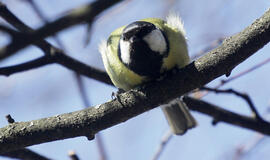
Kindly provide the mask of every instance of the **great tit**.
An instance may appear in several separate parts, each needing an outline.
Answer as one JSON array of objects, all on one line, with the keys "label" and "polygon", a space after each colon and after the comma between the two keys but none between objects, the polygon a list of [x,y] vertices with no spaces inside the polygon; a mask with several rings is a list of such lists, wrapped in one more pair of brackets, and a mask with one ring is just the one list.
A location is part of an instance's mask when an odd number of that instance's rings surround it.
[{"label": "great tit", "polygon": [[[189,59],[186,40],[183,25],[179,16],[175,14],[170,14],[165,20],[154,18],[149,18],[140,20],[119,28],[112,32],[107,41],[102,41],[99,48],[105,68],[114,85],[119,88],[126,91],[151,81],[159,79],[176,68],[181,68],[189,63]],[[178,99],[162,107],[162,109],[173,133],[180,135],[185,133],[188,129],[193,127],[196,125],[196,121],[189,112],[186,106]]]}]

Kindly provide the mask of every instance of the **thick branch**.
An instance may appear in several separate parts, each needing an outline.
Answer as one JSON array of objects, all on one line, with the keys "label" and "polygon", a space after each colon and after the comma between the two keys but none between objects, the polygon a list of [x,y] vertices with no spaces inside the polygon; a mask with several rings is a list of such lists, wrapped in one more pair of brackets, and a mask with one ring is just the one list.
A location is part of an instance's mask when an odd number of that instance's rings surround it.
[{"label": "thick branch", "polygon": [[267,121],[262,121],[253,117],[250,117],[234,113],[226,110],[202,100],[198,100],[190,97],[184,97],[183,99],[184,101],[187,105],[189,109],[203,113],[208,115],[214,118],[215,121],[220,122],[224,122],[238,126],[249,129],[257,131],[267,135],[270,135],[270,123],[266,122]]},{"label": "thick branch", "polygon": [[[261,18],[257,20],[243,31],[236,35],[224,41],[221,46],[206,54],[206,55],[185,67],[178,73],[168,77],[160,81],[151,83],[140,88],[126,92],[117,96],[117,100],[113,100],[95,107],[89,108],[79,111],[27,122],[14,123],[0,129],[0,153],[6,152],[28,146],[41,143],[80,136],[85,136],[89,137],[100,131],[125,121],[157,106],[165,103],[194,89],[202,86],[218,77],[231,71],[232,69],[257,51],[270,41],[270,11],[267,11]],[[267,131],[262,132],[270,135],[270,131]]]}]

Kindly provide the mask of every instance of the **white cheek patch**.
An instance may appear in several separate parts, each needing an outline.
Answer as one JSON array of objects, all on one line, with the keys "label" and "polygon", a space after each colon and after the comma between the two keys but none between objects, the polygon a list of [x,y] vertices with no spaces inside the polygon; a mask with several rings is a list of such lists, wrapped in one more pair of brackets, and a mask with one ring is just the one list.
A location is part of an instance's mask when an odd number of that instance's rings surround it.
[{"label": "white cheek patch", "polygon": [[156,29],[155,29],[144,37],[143,40],[147,43],[151,50],[156,51],[154,52],[159,52],[160,54],[164,54],[166,52],[167,48],[166,41],[163,35],[160,30]]},{"label": "white cheek patch", "polygon": [[130,55],[130,42],[122,40],[121,38],[120,40],[120,44],[121,58],[123,63],[128,64],[131,62]]}]

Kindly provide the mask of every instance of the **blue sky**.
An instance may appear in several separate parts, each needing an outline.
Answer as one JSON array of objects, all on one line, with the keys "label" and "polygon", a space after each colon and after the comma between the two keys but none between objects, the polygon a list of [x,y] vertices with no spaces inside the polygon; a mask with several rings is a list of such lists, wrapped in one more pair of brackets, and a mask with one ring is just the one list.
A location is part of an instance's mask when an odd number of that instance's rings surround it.
[{"label": "blue sky", "polygon": [[[84,47],[86,32],[85,25],[79,25],[62,31],[58,35],[65,46],[68,54],[85,63],[103,69],[101,58],[98,52],[98,44],[102,39],[106,39],[113,30],[121,26],[143,18],[152,17],[164,18],[172,10],[180,13],[183,20],[187,34],[190,55],[196,54],[220,37],[228,37],[241,31],[264,13],[270,5],[270,0],[262,0],[258,1],[250,0],[226,1],[206,0],[202,1],[190,0],[175,1],[155,0],[146,1],[140,0],[133,0],[116,6],[100,15],[93,27],[90,44]],[[7,125],[4,115],[11,114],[16,121],[27,121],[78,110],[84,108],[73,73],[63,67],[56,64],[52,64],[44,67],[6,77],[0,76],[0,123],[1,127]],[[216,126],[211,125],[212,118],[192,111],[199,124],[196,128],[191,130],[183,136],[174,136],[169,143],[161,156],[159,160],[176,159],[193,159],[212,160],[225,158],[226,156],[233,157],[236,148],[241,144],[247,143],[256,136],[255,132],[221,123]],[[126,122],[105,130],[101,132],[109,159],[127,159],[131,160],[146,159],[151,159],[159,145],[162,137],[169,129],[166,121],[160,109],[156,108]],[[223,88],[233,88],[239,91],[247,93],[251,96],[260,113],[264,113],[270,102],[270,96],[266,92],[270,90],[268,73],[270,69],[270,65],[268,64],[224,86]],[[36,145],[28,148],[54,159],[68,159],[67,154],[68,150],[75,150],[81,159],[95,159],[99,157],[95,141],[89,141],[84,137],[75,138]],[[55,1],[45,0],[35,0],[50,21],[58,18],[70,9],[89,3],[87,0],[68,1],[62,0]],[[116,91],[115,88],[84,77],[83,80],[87,90],[89,99],[92,105],[103,103],[111,99],[111,93]],[[10,10],[27,24],[35,28],[43,24],[35,14],[28,4],[20,0],[3,0]],[[247,104],[237,97],[230,95],[222,95],[210,94],[203,99],[233,111],[245,114],[250,114]],[[0,66],[12,65],[38,57],[43,54],[40,50],[32,46],[25,49],[18,54],[2,62]],[[232,76],[251,67],[269,57],[270,46],[268,45],[233,70]],[[263,143],[259,145],[244,158],[251,159],[265,159],[270,156],[266,149],[269,145],[268,138]],[[227,77],[222,77],[212,82],[208,86],[214,86]],[[0,37],[0,45],[4,46],[8,42],[7,38]],[[48,38],[49,42],[55,43],[54,38]]]}]

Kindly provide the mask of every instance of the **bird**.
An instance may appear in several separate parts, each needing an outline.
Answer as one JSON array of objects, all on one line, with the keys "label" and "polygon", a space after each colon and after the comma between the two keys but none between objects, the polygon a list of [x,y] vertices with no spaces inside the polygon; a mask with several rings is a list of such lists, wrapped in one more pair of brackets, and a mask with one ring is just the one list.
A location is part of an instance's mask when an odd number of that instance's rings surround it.
[{"label": "bird", "polygon": [[[187,46],[186,35],[183,24],[179,15],[170,13],[165,20],[158,18],[148,18],[136,21],[121,27],[113,31],[107,40],[101,41],[99,48],[105,69],[114,85],[121,90],[127,91],[143,85],[152,81],[159,80],[166,76],[169,73],[182,68],[188,64],[189,64],[190,60]],[[190,113],[188,109],[180,98],[178,98],[168,103],[161,106],[163,112],[168,122],[172,132],[176,135],[182,135],[189,129],[195,127],[197,123],[193,116]]]}]

